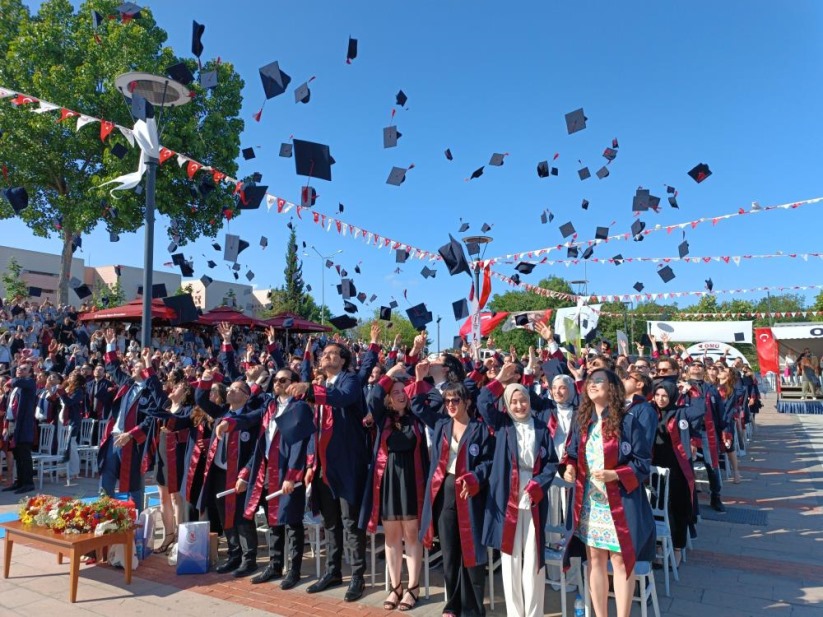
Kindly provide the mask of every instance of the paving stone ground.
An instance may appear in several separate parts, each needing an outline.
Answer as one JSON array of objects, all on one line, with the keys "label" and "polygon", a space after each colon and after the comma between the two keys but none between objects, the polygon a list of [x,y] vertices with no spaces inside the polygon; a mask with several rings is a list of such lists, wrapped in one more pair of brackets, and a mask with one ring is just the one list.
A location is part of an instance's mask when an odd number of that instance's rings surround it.
[{"label": "paving stone ground", "polygon": [[[722,497],[727,505],[762,509],[768,513],[768,525],[764,527],[705,520],[699,524],[697,539],[680,571],[680,582],[672,582],[672,598],[664,595],[662,572],[655,571],[661,613],[668,616],[719,615],[725,617],[766,616],[820,617],[823,613],[823,416],[781,415],[775,411],[772,397],[758,418],[755,437],[741,463],[742,484],[725,484]],[[15,543],[9,580],[0,580],[0,616],[75,615],[129,615],[215,617],[270,615],[313,615],[317,617],[384,615],[383,562],[377,560],[377,587],[367,587],[365,596],[357,603],[343,602],[345,586],[316,595],[307,595],[304,588],[314,581],[314,560],[306,555],[303,582],[295,589],[284,593],[276,584],[255,585],[212,573],[194,576],[177,576],[162,556],[153,556],[140,564],[129,587],[124,584],[122,571],[106,566],[82,566],[76,605],[68,604],[68,565],[58,566],[53,555]],[[422,601],[410,614],[422,617],[440,616],[443,604],[442,570],[432,569],[431,599]],[[97,480],[81,478],[75,486],[47,483],[44,493],[90,496],[96,493]],[[506,615],[499,570],[495,578],[495,611],[486,603],[488,615]],[[559,594],[547,586],[546,615],[560,615]],[[0,514],[16,511],[17,496],[0,492]],[[261,539],[260,563],[264,563],[265,544]],[[575,596],[569,593],[569,614]],[[641,615],[637,604],[632,615]]]}]

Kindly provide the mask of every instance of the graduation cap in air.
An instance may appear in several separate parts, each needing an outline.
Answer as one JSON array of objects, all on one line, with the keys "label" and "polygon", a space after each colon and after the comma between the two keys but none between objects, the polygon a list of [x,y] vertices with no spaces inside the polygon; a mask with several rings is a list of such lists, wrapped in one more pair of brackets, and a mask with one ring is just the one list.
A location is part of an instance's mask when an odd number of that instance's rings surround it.
[{"label": "graduation cap in air", "polygon": [[666,266],[657,271],[657,272],[660,277],[664,283],[668,283],[670,281],[675,278],[675,274],[670,266]]},{"label": "graduation cap in air", "polygon": [[610,148],[606,147],[603,153],[603,157],[607,159],[610,162],[614,160],[616,158],[617,154],[617,150],[612,148]]},{"label": "graduation cap in air", "polygon": [[357,320],[350,315],[338,315],[337,317],[333,317],[329,319],[329,323],[339,330],[347,330],[350,328],[354,328],[357,324]]},{"label": "graduation cap in air", "polygon": [[535,264],[523,261],[516,265],[515,270],[525,275],[529,274],[535,269]]},{"label": "graduation cap in air", "polygon": [[81,300],[92,295],[92,292],[88,285],[82,284],[73,290]]},{"label": "graduation cap in air", "polygon": [[41,297],[42,293],[42,289],[38,287],[29,287],[28,290],[28,296],[33,297]]},{"label": "graduation cap in air", "polygon": [[238,201],[239,209],[244,210],[258,209],[260,206],[263,199],[266,195],[268,187],[267,185],[255,185],[243,189],[238,195]]},{"label": "graduation cap in air", "polygon": [[357,292],[356,288],[352,280],[347,278],[342,278],[340,285],[340,293],[345,301],[346,300],[352,297],[356,296]]},{"label": "graduation cap in air", "polygon": [[251,282],[254,278],[255,275],[253,271],[252,270],[248,270],[245,275],[246,278]]},{"label": "graduation cap in air", "polygon": [[571,246],[567,248],[567,258],[572,259],[576,259],[579,255],[579,251],[578,247],[574,246]]},{"label": "graduation cap in air", "polygon": [[366,303],[367,295],[366,293],[362,291],[357,294],[357,300],[362,304]]},{"label": "graduation cap in air", "polygon": [[634,289],[639,293],[643,291],[644,287],[643,283],[638,281],[633,286]]},{"label": "graduation cap in air", "polygon": [[178,250],[178,246],[175,241],[171,241],[167,248],[167,249],[169,253],[173,253]]},{"label": "graduation cap in air", "polygon": [[115,265],[114,268],[115,275],[118,277],[121,277],[122,275],[122,266],[120,265]]},{"label": "graduation cap in air", "polygon": [[506,154],[494,153],[491,157],[488,164],[492,166],[503,166]]},{"label": "graduation cap in air", "polygon": [[166,74],[174,80],[184,85],[189,85],[194,81],[194,77],[191,71],[185,62],[181,62],[166,68]]},{"label": "graduation cap in air", "polygon": [[201,38],[205,30],[205,25],[199,23],[193,20],[192,25],[192,54],[199,59],[202,54],[203,48]]},{"label": "graduation cap in air", "polygon": [[358,39],[355,39],[350,36],[348,40],[346,60],[347,64],[349,64],[357,57],[358,47]]},{"label": "graduation cap in air", "polygon": [[492,226],[487,223],[484,223],[481,227],[481,231],[482,233],[486,233],[490,231],[492,228]]},{"label": "graduation cap in air", "polygon": [[604,240],[608,238],[609,231],[609,227],[597,226],[595,233],[595,239]]},{"label": "graduation cap in air", "polygon": [[232,266],[232,270],[238,273],[241,268],[241,265],[238,263],[234,263]]},{"label": "graduation cap in air", "polygon": [[708,165],[703,163],[700,163],[697,165],[688,172],[688,175],[694,179],[698,184],[700,183],[710,176],[712,173]]},{"label": "graduation cap in air", "polygon": [[425,265],[421,271],[421,275],[426,279],[430,278],[435,278],[437,271],[432,269]]},{"label": "graduation cap in air", "polygon": [[668,201],[671,207],[674,208],[679,209],[679,206],[676,199],[676,195],[671,195],[668,197]]},{"label": "graduation cap in air", "polygon": [[391,321],[391,308],[389,307],[381,306],[379,310],[379,319],[387,321]]},{"label": "graduation cap in air", "polygon": [[302,140],[294,139],[293,145],[296,173],[299,175],[331,181],[331,166],[334,162],[328,145],[321,144]]},{"label": "graduation cap in air", "polygon": [[286,158],[291,158],[293,154],[293,145],[290,143],[281,143],[279,151],[279,156]]},{"label": "graduation cap in air", "polygon": [[484,166],[481,166],[481,167],[477,169],[473,172],[472,173],[469,179],[476,179],[482,176],[484,172]]},{"label": "graduation cap in air", "polygon": [[132,95],[130,109],[132,117],[136,120],[147,120],[154,117],[154,107],[150,102],[137,92],[133,92]]},{"label": "graduation cap in air", "polygon": [[[167,296],[167,290],[165,284],[161,283],[157,284],[152,284],[152,299],[163,298]],[[143,295],[143,285],[138,286],[138,290],[137,295]]]},{"label": "graduation cap in air", "polygon": [[689,253],[689,245],[688,241],[684,241],[680,243],[678,247],[679,257],[682,258],[686,257]]},{"label": "graduation cap in air", "polygon": [[404,249],[397,249],[395,256],[396,263],[405,263],[409,255],[408,251]]},{"label": "graduation cap in air", "polygon": [[219,243],[215,242],[214,241],[211,245],[214,250],[218,251],[222,250],[221,246]]},{"label": "graduation cap in air", "polygon": [[570,237],[576,233],[574,226],[572,222],[568,222],[562,225],[561,225],[559,229],[564,239],[565,238]]},{"label": "graduation cap in air", "polygon": [[140,11],[143,8],[132,2],[126,2],[119,5],[116,9],[122,16],[127,16],[133,18],[138,18],[140,15]]},{"label": "graduation cap in air", "polygon": [[206,289],[213,281],[213,279],[207,275],[202,275],[200,279],[200,281]]},{"label": "graduation cap in air", "polygon": [[3,195],[9,202],[16,214],[18,214],[28,207],[28,202],[29,198],[25,187],[13,187],[9,188],[3,189]]},{"label": "graduation cap in air", "polygon": [[72,240],[72,253],[74,253],[77,249],[82,248],[83,243],[82,238],[82,236],[77,235],[79,236],[75,236]]},{"label": "graduation cap in air", "polygon": [[584,198],[581,203],[581,205],[582,209],[587,210],[590,204],[590,202],[586,199]]},{"label": "graduation cap in air", "polygon": [[199,79],[200,84],[202,88],[207,89],[211,89],[215,88],[218,84],[218,74],[216,70],[200,72]]},{"label": "graduation cap in air", "polygon": [[226,234],[225,241],[224,260],[232,262],[236,262],[238,256],[243,250],[249,246],[248,242],[241,239],[238,235]]},{"label": "graduation cap in air", "polygon": [[434,320],[431,312],[427,310],[425,303],[420,303],[420,304],[413,306],[406,310],[407,315],[414,328],[419,331],[425,329],[426,325]]},{"label": "graduation cap in air", "polygon": [[396,300],[391,300],[389,304],[389,307],[393,309],[396,309],[398,306],[398,304]]},{"label": "graduation cap in air", "polygon": [[453,160],[453,156],[451,151],[450,149],[446,149],[444,153],[447,159],[447,160],[451,161]]},{"label": "graduation cap in air", "polygon": [[584,167],[580,169],[577,171],[580,181],[585,180],[591,177],[591,175],[590,171],[588,167]]},{"label": "graduation cap in air", "polygon": [[745,342],[745,333],[741,332],[735,332],[734,335],[734,341],[737,342]]},{"label": "graduation cap in air", "polygon": [[448,268],[449,274],[453,276],[462,272],[466,272],[467,274],[471,274],[468,262],[465,254],[462,245],[449,234],[450,242],[440,247],[438,251]]},{"label": "graduation cap in air", "polygon": [[274,417],[278,432],[289,446],[297,444],[309,438],[315,432],[314,413],[310,408],[303,406],[292,406],[283,413]]},{"label": "graduation cap in air", "polygon": [[398,131],[396,126],[392,125],[384,128],[383,131],[383,148],[389,148],[396,147],[399,138],[403,135]]},{"label": "graduation cap in air", "polygon": [[646,224],[642,221],[638,219],[633,222],[631,227],[631,231],[634,241],[642,241],[644,238],[642,233],[645,228]]},{"label": "graduation cap in air", "polygon": [[632,211],[635,212],[646,211],[649,209],[650,191],[646,189],[641,189],[637,189],[634,198],[633,196]]},{"label": "graduation cap in air", "polygon": [[97,11],[92,10],[92,26],[95,31],[100,27],[103,21],[103,15]]},{"label": "graduation cap in air", "polygon": [[268,245],[268,241],[267,237],[263,236],[261,236],[260,243],[259,243],[262,248],[265,249]]},{"label": "graduation cap in air", "polygon": [[306,208],[314,206],[316,202],[317,197],[316,188],[309,186],[301,187],[301,206]]},{"label": "graduation cap in air", "polygon": [[706,289],[710,292],[712,292],[713,288],[713,282],[711,278],[705,280]]},{"label": "graduation cap in air", "polygon": [[617,254],[619,255],[615,255],[612,259],[613,263],[618,266],[622,264],[624,261],[622,254]]},{"label": "graduation cap in air", "polygon": [[311,285],[309,284],[306,285],[306,290],[307,292],[311,292],[312,290]]},{"label": "graduation cap in air", "polygon": [[172,255],[172,262],[175,266],[179,266],[184,263],[185,263],[185,257],[183,253],[176,253]]},{"label": "graduation cap in air", "polygon": [[583,251],[582,257],[584,260],[588,260],[593,254],[594,248],[594,246],[588,246],[584,252]]},{"label": "graduation cap in air", "polygon": [[255,158],[256,156],[255,152],[253,147],[249,147],[241,150],[242,155],[245,160],[250,160]]},{"label": "graduation cap in air", "polygon": [[110,151],[112,155],[122,160],[127,153],[128,153],[128,149],[124,145],[117,143],[112,147]]},{"label": "graduation cap in air", "polygon": [[119,234],[115,232],[109,232],[109,241],[112,242],[119,242],[120,238]]},{"label": "graduation cap in air", "polygon": [[304,83],[297,87],[294,92],[295,103],[300,103],[307,104],[310,100],[311,95],[311,91],[308,85],[308,82],[304,82]]},{"label": "graduation cap in air", "polygon": [[463,222],[460,227],[458,231],[459,233],[463,233],[467,231],[470,227],[470,223]]},{"label": "graduation cap in air", "polygon": [[550,175],[550,171],[548,161],[543,161],[537,164],[537,174],[539,178],[545,178]]},{"label": "graduation cap in air", "polygon": [[402,168],[393,166],[387,179],[386,183],[395,186],[400,186],[405,180],[407,171],[411,169],[413,165],[408,168]]},{"label": "graduation cap in air", "polygon": [[81,280],[76,277],[72,276],[69,282],[69,284],[70,288],[75,289],[79,287],[83,284]]},{"label": "graduation cap in air", "polygon": [[291,81],[291,77],[281,71],[278,62],[275,61],[259,69],[259,72],[265,93],[266,99],[271,99],[284,93]]},{"label": "graduation cap in air", "polygon": [[464,342],[463,338],[461,336],[457,335],[458,336],[454,336],[453,341],[452,348],[456,350],[458,350],[462,349]]},{"label": "graduation cap in air", "polygon": [[401,88],[396,95],[396,105],[401,107],[405,107],[408,98]]},{"label": "graduation cap in air", "polygon": [[549,214],[545,209],[541,214],[540,216],[541,224],[547,224],[549,221]]},{"label": "graduation cap in air", "polygon": [[175,326],[195,321],[198,317],[197,308],[195,305],[191,294],[186,293],[178,295],[163,298],[163,304],[167,307],[173,309],[177,317],[171,320],[169,325]]},{"label": "graduation cap in air", "polygon": [[510,279],[514,284],[519,285],[521,284],[520,274],[514,273],[510,278]]},{"label": "graduation cap in air", "polygon": [[359,265],[355,265],[354,269],[355,273],[360,274],[362,273]]},{"label": "graduation cap in air", "polygon": [[572,134],[577,132],[586,128],[586,123],[587,119],[582,108],[565,114],[565,120],[568,134]]},{"label": "graduation cap in air", "polygon": [[459,321],[465,319],[469,316],[469,310],[467,300],[464,298],[453,302],[452,305],[455,320]]},{"label": "graduation cap in air", "polygon": [[596,175],[599,179],[603,179],[607,177],[608,177],[610,172],[606,166],[602,166],[596,173]]}]

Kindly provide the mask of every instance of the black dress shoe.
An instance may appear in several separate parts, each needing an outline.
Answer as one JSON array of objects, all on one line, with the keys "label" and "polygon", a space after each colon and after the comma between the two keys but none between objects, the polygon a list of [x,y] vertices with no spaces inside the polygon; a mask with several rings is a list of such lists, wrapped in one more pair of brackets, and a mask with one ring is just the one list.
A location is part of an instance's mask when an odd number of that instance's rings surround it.
[{"label": "black dress shoe", "polygon": [[272,561],[270,561],[264,570],[251,579],[251,584],[258,584],[283,577],[282,576],[282,567],[278,566]]},{"label": "black dress shoe", "polygon": [[238,569],[234,570],[233,575],[235,578],[239,578],[243,577],[248,576],[258,570],[258,566],[256,561],[243,561],[243,562]]},{"label": "black dress shoe", "polygon": [[716,511],[720,513],[726,513],[726,509],[719,497],[715,498],[712,498],[710,504],[712,508]]},{"label": "black dress shoe", "polygon": [[284,579],[281,581],[280,586],[282,590],[288,590],[294,588],[300,580],[300,575],[297,571],[293,570],[289,570]]},{"label": "black dress shoe", "polygon": [[35,492],[35,488],[34,484],[27,484],[29,485],[24,485],[19,487],[18,489],[13,492],[16,494],[20,494],[33,493]]},{"label": "black dress shoe", "polygon": [[228,573],[233,571],[239,568],[241,564],[241,558],[229,558],[226,562],[216,567],[215,571],[220,574]]},{"label": "black dress shoe", "polygon": [[363,577],[359,575],[353,575],[351,579],[350,584],[343,599],[347,602],[352,602],[361,598],[364,592],[365,586],[365,582]]},{"label": "black dress shoe", "polygon": [[341,575],[328,572],[326,572],[320,579],[307,588],[307,593],[314,593],[321,592],[331,587],[337,586],[342,584],[342,579]]},{"label": "black dress shoe", "polygon": [[17,482],[16,482],[11,485],[2,489],[2,492],[8,492],[15,491],[19,489],[21,485]]}]

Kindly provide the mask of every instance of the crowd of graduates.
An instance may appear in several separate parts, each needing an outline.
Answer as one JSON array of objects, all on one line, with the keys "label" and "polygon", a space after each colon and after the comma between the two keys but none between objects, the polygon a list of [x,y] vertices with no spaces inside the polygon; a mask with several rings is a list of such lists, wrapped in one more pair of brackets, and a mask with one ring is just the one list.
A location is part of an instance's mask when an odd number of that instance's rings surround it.
[{"label": "crowd of graduates", "polygon": [[[370,341],[355,342],[339,336],[285,338],[273,328],[260,335],[221,324],[214,332],[165,334],[154,339],[154,348],[139,348],[134,329],[82,325],[72,309],[16,303],[4,309],[0,347],[0,449],[5,456],[6,491],[33,492],[32,454],[40,424],[72,425],[72,441],[62,454],[71,459],[83,418],[94,418],[101,486],[106,493],[125,492],[142,508],[146,474],[152,471],[159,488],[165,537],[155,552],[166,552],[175,541],[179,523],[204,519],[227,540],[228,553],[216,572],[261,583],[277,579],[286,590],[300,584],[307,508],[321,515],[327,543],[327,569],[306,591],[311,594],[342,584],[344,547],[352,570],[344,600],[353,602],[364,594],[366,535],[383,529],[389,588],[385,609],[412,610],[419,600],[423,547],[441,552],[446,598],[442,615],[482,615],[489,547],[500,554],[507,615],[542,615],[547,572],[545,547],[560,547],[567,568],[574,556],[585,559],[594,613],[606,616],[609,562],[619,615],[630,614],[636,562],[656,559],[655,521],[645,487],[653,465],[669,468],[669,514],[676,561],[698,530],[694,462],[704,463],[710,487],[710,506],[722,513],[720,459],[725,453],[740,481],[734,447],[761,404],[752,369],[742,363],[691,358],[665,340],[631,355],[602,341],[598,350],[562,348],[549,324],[536,324],[542,348],[514,349],[479,360],[468,348],[427,355],[425,331],[407,348],[381,345],[381,325],[372,324]],[[259,567],[256,512],[265,512],[268,563]],[[565,522],[567,534],[546,532]]]}]

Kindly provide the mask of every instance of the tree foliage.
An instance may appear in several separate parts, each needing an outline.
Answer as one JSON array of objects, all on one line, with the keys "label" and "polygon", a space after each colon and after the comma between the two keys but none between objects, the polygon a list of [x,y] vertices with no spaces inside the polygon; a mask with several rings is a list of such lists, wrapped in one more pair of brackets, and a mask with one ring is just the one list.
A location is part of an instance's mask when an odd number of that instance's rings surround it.
[{"label": "tree foliage", "polygon": [[110,285],[98,280],[92,291],[92,298],[91,305],[93,310],[98,310],[120,306],[126,303],[126,297],[118,276],[116,281]]},{"label": "tree foliage", "polygon": [[[165,44],[168,35],[155,22],[150,9],[142,8],[140,19],[120,20],[116,7],[120,0],[86,0],[75,13],[70,0],[46,0],[34,16],[20,0],[0,0],[0,85],[70,109],[128,127],[133,126],[128,107],[114,85],[117,75],[134,70],[163,75],[167,67],[184,60],[191,70],[196,70],[196,60],[181,57]],[[94,122],[76,131],[76,118],[60,121],[60,111],[32,113],[37,104],[16,107],[5,102],[0,107],[0,158],[7,167],[11,185],[26,187],[31,200],[20,216],[36,235],[46,237],[59,236],[63,242],[59,297],[61,302],[67,302],[72,239],[102,223],[113,232],[133,232],[143,226],[144,196],[124,190],[116,201],[117,217],[107,205],[110,187],[96,188],[105,181],[137,169],[140,154],[117,129],[101,144],[100,124]],[[229,62],[206,61],[202,69],[218,71],[218,87],[206,92],[195,79],[190,104],[162,110],[162,145],[234,176],[243,121],[238,118],[243,83]],[[222,211],[233,206],[232,190],[222,186],[205,197],[190,191],[209,172],[201,171],[192,181],[171,161],[157,170],[156,199],[158,210],[172,219],[169,235],[176,235],[180,245],[200,236],[215,236],[222,222]],[[91,10],[116,19],[104,19],[96,33],[92,29]],[[122,161],[112,154],[112,147],[119,142],[129,150]],[[6,202],[0,204],[0,219],[15,215]]]},{"label": "tree foliage", "polygon": [[8,262],[6,271],[0,276],[0,280],[2,280],[5,291],[5,296],[8,300],[23,298],[27,298],[29,294],[29,287],[21,277],[22,268],[15,258],[11,257]]},{"label": "tree foliage", "polygon": [[[399,334],[401,338],[399,344],[400,347],[411,347],[414,339],[419,333],[407,318],[396,311],[392,311],[390,322],[379,320],[379,309],[376,309],[371,319],[363,320],[362,319],[355,332],[358,339],[364,341],[369,341],[371,336],[370,331],[371,324],[375,322],[379,323],[381,327],[381,336],[378,342],[382,345],[386,346],[390,346]],[[430,327],[436,327],[436,324],[430,324]],[[426,339],[430,347],[430,339]],[[391,322],[391,327],[387,326]]]}]

